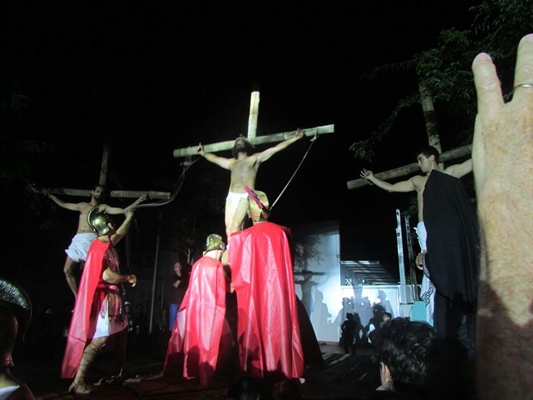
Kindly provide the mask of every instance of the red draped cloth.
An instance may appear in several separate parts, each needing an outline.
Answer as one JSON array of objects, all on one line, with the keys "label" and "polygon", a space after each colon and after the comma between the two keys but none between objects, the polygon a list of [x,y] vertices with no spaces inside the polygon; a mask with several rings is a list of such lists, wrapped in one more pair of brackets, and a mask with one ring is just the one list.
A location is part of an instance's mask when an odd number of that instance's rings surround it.
[{"label": "red draped cloth", "polygon": [[180,305],[174,324],[169,342],[163,371],[165,376],[182,376],[189,379],[199,378],[201,386],[207,387],[211,386],[219,357],[224,355],[231,345],[232,339],[229,325],[225,319],[227,282],[222,263],[210,257],[204,256],[193,265],[191,273],[189,286]]},{"label": "red draped cloth", "polygon": [[302,377],[304,373],[304,357],[301,340],[293,272],[292,256],[289,242],[290,232],[288,228],[269,222],[261,222],[249,228],[231,235],[229,241],[229,258],[232,275],[232,280],[237,296],[238,317],[237,330],[241,368],[251,375],[276,381]]},{"label": "red draped cloth", "polygon": [[73,378],[75,375],[81,362],[84,350],[88,340],[94,332],[95,326],[91,326],[90,319],[91,310],[96,290],[104,269],[105,263],[105,254],[110,245],[110,243],[95,239],[92,243],[88,252],[79,286],[78,293],[68,334],[66,347],[62,363],[61,374],[61,378]]}]

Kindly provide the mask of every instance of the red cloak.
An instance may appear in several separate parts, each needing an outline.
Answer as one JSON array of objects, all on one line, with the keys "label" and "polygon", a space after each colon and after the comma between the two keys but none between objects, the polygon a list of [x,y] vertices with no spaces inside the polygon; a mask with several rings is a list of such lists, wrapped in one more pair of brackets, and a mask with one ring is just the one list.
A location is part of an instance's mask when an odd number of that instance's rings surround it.
[{"label": "red cloak", "polygon": [[290,232],[288,228],[269,222],[261,222],[249,228],[231,235],[229,241],[229,257],[233,283],[237,296],[238,317],[237,330],[241,368],[247,373],[263,378],[282,380],[302,377],[304,373],[304,357],[301,340],[293,272],[292,256],[289,240]]},{"label": "red cloak", "polygon": [[68,335],[66,347],[62,363],[61,374],[61,378],[73,378],[79,368],[85,347],[89,338],[91,326],[90,321],[91,308],[96,290],[104,269],[105,254],[111,243],[95,239],[90,246],[84,266]]},{"label": "red cloak", "polygon": [[228,284],[224,272],[223,263],[205,255],[193,265],[191,273],[189,286],[180,305],[174,324],[168,346],[163,372],[165,376],[183,375],[187,379],[199,378],[201,386],[208,387],[212,383],[218,360],[224,349],[220,349],[223,335],[231,342],[231,332],[225,318],[226,308],[226,293]]}]

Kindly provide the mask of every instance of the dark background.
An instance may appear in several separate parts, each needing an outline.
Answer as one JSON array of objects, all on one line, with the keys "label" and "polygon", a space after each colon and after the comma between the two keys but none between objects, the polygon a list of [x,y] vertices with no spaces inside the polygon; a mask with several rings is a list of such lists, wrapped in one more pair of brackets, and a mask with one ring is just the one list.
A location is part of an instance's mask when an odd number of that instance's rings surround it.
[{"label": "dark background", "polygon": [[[377,66],[411,59],[415,53],[435,47],[438,31],[448,28],[468,29],[472,21],[471,2],[411,1],[338,2],[250,2],[243,4],[223,1],[165,2],[60,2],[4,1],[1,6],[2,78],[15,79],[30,102],[15,132],[18,138],[43,140],[55,146],[52,152],[41,159],[36,181],[41,186],[90,189],[98,180],[105,136],[112,137],[109,190],[166,190],[182,174],[181,159],[172,158],[173,149],[233,139],[247,131],[251,91],[260,90],[258,136],[335,123],[335,133],[320,135],[311,148],[307,137],[272,158],[260,168],[256,187],[268,193],[271,203],[278,197],[309,149],[306,158],[273,210],[272,220],[290,227],[292,223],[340,220],[341,260],[379,260],[393,275],[398,276],[395,209],[406,210],[415,194],[391,194],[372,186],[348,191],[346,182],[358,178],[362,167],[379,172],[414,162],[414,150],[428,142],[421,108],[403,110],[390,134],[378,148],[372,162],[359,161],[348,148],[354,142],[368,137],[393,109],[399,99],[416,90],[415,74],[386,74],[373,81],[362,80],[363,73]],[[58,281],[59,288],[70,295],[62,270],[65,252],[77,227],[78,213],[53,208],[46,198],[36,214],[29,199],[17,186],[6,186],[2,198],[3,272],[36,287]],[[224,201],[229,183],[229,172],[201,159],[188,170],[180,196],[208,195]],[[161,210],[163,222],[177,213],[187,214],[187,207],[176,205],[141,209],[137,214],[139,246],[155,250],[157,223]],[[436,112],[445,129],[439,131],[442,138],[453,137],[453,122]],[[132,200],[109,199],[111,205],[128,205]],[[215,223],[223,233],[223,214]],[[202,176],[207,173],[213,184],[205,185]],[[87,200],[62,196],[67,202]],[[47,229],[41,225],[52,219]],[[230,157],[229,150],[219,155]],[[271,145],[257,146],[261,151]]]}]

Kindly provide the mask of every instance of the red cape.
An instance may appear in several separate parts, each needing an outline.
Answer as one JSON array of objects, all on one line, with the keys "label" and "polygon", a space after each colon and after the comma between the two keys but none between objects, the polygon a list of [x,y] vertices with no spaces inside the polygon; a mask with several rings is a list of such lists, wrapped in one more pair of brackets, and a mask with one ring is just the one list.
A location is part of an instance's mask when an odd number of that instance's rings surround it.
[{"label": "red cape", "polygon": [[212,258],[204,256],[193,265],[191,273],[189,286],[181,303],[174,324],[168,346],[163,372],[165,376],[183,375],[187,379],[199,378],[201,386],[208,387],[212,382],[218,360],[222,335],[227,335],[230,340],[231,336],[228,323],[225,318],[227,283],[222,263]]},{"label": "red cape", "polygon": [[291,250],[289,242],[290,229],[269,222],[263,222],[231,235],[229,241],[229,257],[233,283],[237,296],[238,316],[237,329],[241,368],[246,372],[259,377],[280,380],[303,377],[304,371],[304,361],[298,317]]},{"label": "red cape", "polygon": [[105,253],[109,247],[110,243],[95,239],[90,246],[84,266],[68,335],[66,347],[62,363],[61,378],[73,378],[78,370],[89,335],[90,327],[90,314],[95,292],[98,284],[101,278],[104,266],[104,259]]}]

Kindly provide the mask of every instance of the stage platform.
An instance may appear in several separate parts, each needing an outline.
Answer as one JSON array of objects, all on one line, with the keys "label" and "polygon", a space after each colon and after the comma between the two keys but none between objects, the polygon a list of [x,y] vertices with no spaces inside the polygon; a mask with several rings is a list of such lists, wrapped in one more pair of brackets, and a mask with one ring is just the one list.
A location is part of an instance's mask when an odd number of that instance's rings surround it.
[{"label": "stage platform", "polygon": [[[14,375],[27,383],[38,400],[59,400],[79,398],[126,400],[133,399],[148,399],[152,400],[167,399],[225,399],[229,385],[234,381],[222,375],[216,379],[214,386],[208,390],[200,388],[197,381],[185,381],[181,379],[169,379],[162,376],[164,357],[164,350],[130,352],[128,359],[131,369],[140,378],[122,382],[105,382],[103,378],[106,372],[106,358],[104,357],[96,364],[90,382],[98,382],[100,372],[100,382],[95,393],[83,396],[71,394],[67,392],[71,379],[59,379],[61,359],[44,359],[36,355],[24,357],[24,366],[19,362],[13,370]],[[298,385],[297,391],[279,395],[278,399],[370,399],[376,387],[380,385],[378,367],[372,356],[374,350],[370,347],[359,347],[357,355],[346,355],[338,345],[322,344],[321,348],[324,365],[321,369],[310,368],[306,370],[305,382]]]}]

